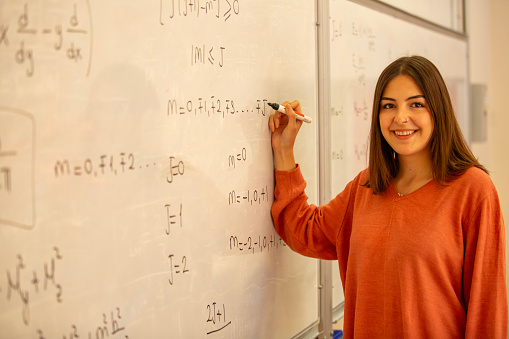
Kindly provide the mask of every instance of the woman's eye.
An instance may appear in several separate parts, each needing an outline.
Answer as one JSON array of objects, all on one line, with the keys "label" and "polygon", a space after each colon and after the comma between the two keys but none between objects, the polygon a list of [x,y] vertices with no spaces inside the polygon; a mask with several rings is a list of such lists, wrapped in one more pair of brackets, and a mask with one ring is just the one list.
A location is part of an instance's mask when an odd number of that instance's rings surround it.
[{"label": "woman's eye", "polygon": [[388,103],[386,104],[382,104],[382,109],[389,109],[394,108],[394,105],[392,103]]},{"label": "woman's eye", "polygon": [[411,106],[416,108],[420,108],[425,107],[423,103],[417,102],[414,103],[413,102]]}]

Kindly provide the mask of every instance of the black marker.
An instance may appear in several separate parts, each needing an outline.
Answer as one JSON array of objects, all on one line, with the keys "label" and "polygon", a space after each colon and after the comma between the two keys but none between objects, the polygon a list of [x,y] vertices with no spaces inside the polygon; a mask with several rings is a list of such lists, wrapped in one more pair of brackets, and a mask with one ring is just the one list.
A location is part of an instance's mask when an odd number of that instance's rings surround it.
[{"label": "black marker", "polygon": [[[279,104],[275,103],[267,103],[270,107],[279,112],[286,114],[285,107]],[[307,123],[311,123],[312,121],[312,119],[310,117],[306,116],[301,113],[295,111],[296,115],[296,118]]]}]

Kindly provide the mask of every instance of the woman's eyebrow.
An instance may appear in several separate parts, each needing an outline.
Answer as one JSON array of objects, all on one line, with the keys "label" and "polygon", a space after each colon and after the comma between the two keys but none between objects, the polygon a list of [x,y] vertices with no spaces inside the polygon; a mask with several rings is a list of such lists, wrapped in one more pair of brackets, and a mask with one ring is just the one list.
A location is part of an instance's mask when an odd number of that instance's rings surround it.
[{"label": "woman's eyebrow", "polygon": [[[410,97],[405,100],[406,101],[412,100],[418,98],[424,98],[425,100],[425,96],[423,95],[415,95]],[[387,97],[381,97],[380,101],[386,100],[391,101],[396,101],[395,99]]]},{"label": "woman's eyebrow", "polygon": [[418,98],[424,98],[425,100],[425,96],[423,95],[415,95],[417,96],[412,96],[406,99],[406,101],[407,101]]}]

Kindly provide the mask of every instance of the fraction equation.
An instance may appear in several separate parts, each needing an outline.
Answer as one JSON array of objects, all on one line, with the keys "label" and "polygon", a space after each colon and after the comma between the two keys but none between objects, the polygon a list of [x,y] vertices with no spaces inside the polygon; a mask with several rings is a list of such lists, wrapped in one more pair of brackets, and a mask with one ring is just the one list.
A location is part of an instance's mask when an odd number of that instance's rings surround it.
[{"label": "fraction equation", "polygon": [[212,18],[226,22],[233,16],[239,15],[240,11],[240,0],[160,0],[160,11],[159,15],[160,19],[160,24],[163,25],[178,18]]},{"label": "fraction equation", "polygon": [[0,213],[0,223],[26,228],[33,228],[35,224],[35,201],[34,197],[35,179],[35,133],[36,129],[34,117],[29,113],[22,111],[5,107],[0,107],[0,206],[2,206],[2,213]]},{"label": "fraction equation", "polygon": [[[75,65],[83,64],[82,68],[85,75],[89,76],[92,59],[92,46],[93,42],[92,31],[92,25],[90,5],[88,0],[72,2],[62,1],[53,2],[49,6],[47,2],[40,1],[36,3],[32,2],[23,4],[17,1],[10,1],[9,5],[3,4],[4,9],[8,7],[18,8],[18,10],[10,13],[10,17],[0,16],[0,48],[8,51],[2,55],[10,55],[11,61],[23,67],[26,77],[32,77],[36,71],[37,59],[47,60],[49,53],[58,53]],[[59,7],[56,11],[54,7]],[[43,18],[42,22],[39,18]]]},{"label": "fraction equation", "polygon": [[351,31],[352,36],[356,37],[357,38],[362,38],[367,39],[368,45],[368,50],[371,51],[376,51],[376,36],[373,31],[372,27],[365,24],[361,24],[356,22],[352,22]]},{"label": "fraction equation", "polygon": [[361,118],[366,121],[369,119],[370,113],[370,107],[367,103],[365,99],[361,102],[357,101],[354,102],[354,108],[355,116]]},{"label": "fraction equation", "polygon": [[230,236],[229,242],[230,250],[242,252],[261,253],[264,251],[270,251],[270,249],[278,249],[282,247],[286,246],[282,238],[276,235],[264,236],[259,235],[258,237],[249,237],[241,239],[240,237],[236,236]]},{"label": "fraction equation", "polygon": [[340,19],[339,23],[336,19],[330,19],[330,27],[331,31],[330,34],[331,42],[333,42],[339,38],[342,37],[343,33],[342,23]]},{"label": "fraction equation", "polygon": [[6,288],[0,288],[0,293],[5,293],[5,297],[8,302],[20,301],[21,305],[21,319],[26,326],[30,325],[30,309],[31,293],[35,293],[35,295],[41,295],[49,293],[53,294],[57,303],[63,303],[63,288],[57,279],[57,263],[64,259],[58,247],[54,247],[52,255],[40,268],[30,268],[21,254],[17,254],[15,269],[6,269]]},{"label": "fraction equation", "polygon": [[224,118],[242,114],[254,114],[263,116],[267,115],[266,107],[267,99],[259,99],[253,104],[249,106],[240,108],[232,99],[221,99],[211,95],[209,98],[201,97],[194,100],[190,99],[188,100],[178,101],[175,99],[168,100],[167,105],[167,116],[175,117],[179,116],[183,117],[187,116],[206,117],[220,117]]},{"label": "fraction equation", "polygon": [[[122,316],[120,307],[116,307],[115,310],[102,314],[102,319],[94,329],[86,331],[88,335],[84,337],[80,327],[79,329],[75,323],[71,325],[67,333],[62,334],[61,338],[66,339],[89,338],[107,338],[112,337],[129,339],[129,336],[125,334],[126,327],[121,325]],[[42,328],[37,330],[38,339],[48,339],[51,337],[46,337]]]},{"label": "fraction equation", "polygon": [[366,86],[366,68],[364,60],[364,57],[353,53],[352,56],[352,67],[354,70],[357,76],[358,85],[361,86]]},{"label": "fraction equation", "polygon": [[[3,165],[3,160],[0,169],[0,192],[12,193],[12,167],[6,161],[6,165]],[[0,137],[0,159],[3,158],[16,157],[18,151],[14,150],[2,150],[2,140]]]}]

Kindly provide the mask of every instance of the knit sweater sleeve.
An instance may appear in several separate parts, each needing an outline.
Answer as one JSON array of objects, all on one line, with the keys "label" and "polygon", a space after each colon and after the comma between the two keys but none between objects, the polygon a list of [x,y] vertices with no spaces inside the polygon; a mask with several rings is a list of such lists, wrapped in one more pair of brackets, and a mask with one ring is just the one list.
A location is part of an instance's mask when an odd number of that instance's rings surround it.
[{"label": "knit sweater sleeve", "polygon": [[473,216],[468,223],[464,231],[465,245],[463,288],[467,312],[467,320],[465,338],[507,338],[508,317],[506,283],[505,237],[504,224],[497,193],[494,188],[478,205],[474,210]]},{"label": "knit sweater sleeve", "polygon": [[275,199],[271,210],[275,228],[280,236],[291,249],[303,255],[316,258],[333,260],[337,259],[336,246],[338,235],[346,219],[346,215],[351,214],[354,182],[349,183],[344,191],[327,204],[319,207],[307,203],[308,197],[304,192],[306,185],[299,166],[295,170],[290,172],[276,171],[276,178]]}]

